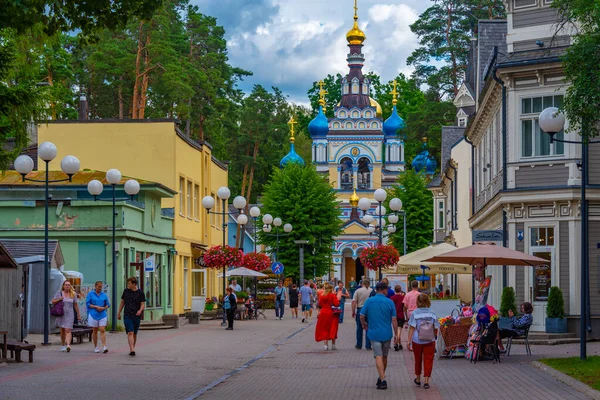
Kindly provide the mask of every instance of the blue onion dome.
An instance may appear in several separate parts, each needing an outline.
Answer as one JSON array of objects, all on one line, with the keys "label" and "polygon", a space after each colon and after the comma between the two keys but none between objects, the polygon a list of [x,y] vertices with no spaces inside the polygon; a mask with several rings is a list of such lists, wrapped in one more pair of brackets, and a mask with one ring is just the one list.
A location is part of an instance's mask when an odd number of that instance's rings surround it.
[{"label": "blue onion dome", "polygon": [[294,143],[291,143],[290,151],[289,152],[280,162],[280,167],[283,168],[289,164],[296,164],[304,166],[305,164],[304,160],[295,152]]},{"label": "blue onion dome", "polygon": [[309,123],[308,128],[309,133],[312,138],[322,137],[326,136],[329,130],[328,122],[327,118],[323,112],[322,106],[319,106],[319,111],[316,117]]},{"label": "blue onion dome", "polygon": [[437,165],[437,163],[434,157],[430,155],[427,159],[426,164],[426,174],[429,175],[434,175],[436,171]]},{"label": "blue onion dome", "polygon": [[391,115],[383,124],[383,131],[386,137],[395,136],[400,129],[404,129],[406,125],[403,119],[399,116],[397,112],[396,105],[394,105]]},{"label": "blue onion dome", "polygon": [[415,172],[421,172],[425,167],[427,162],[428,151],[425,150],[417,155],[413,160],[412,163],[412,167]]}]

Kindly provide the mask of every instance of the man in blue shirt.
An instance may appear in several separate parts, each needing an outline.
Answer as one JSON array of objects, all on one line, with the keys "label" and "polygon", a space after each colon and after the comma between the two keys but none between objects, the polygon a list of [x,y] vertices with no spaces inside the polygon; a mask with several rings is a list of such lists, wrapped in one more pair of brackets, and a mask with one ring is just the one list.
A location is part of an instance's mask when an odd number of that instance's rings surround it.
[{"label": "man in blue shirt", "polygon": [[385,373],[387,366],[387,358],[391,345],[392,337],[396,343],[398,340],[397,333],[398,329],[396,315],[396,309],[393,301],[386,297],[388,290],[387,284],[383,282],[376,283],[376,295],[367,299],[364,304],[360,312],[360,319],[363,329],[367,331],[367,335],[371,342],[374,354],[378,376],[376,388],[383,390],[387,389],[387,382],[385,377]]},{"label": "man in blue shirt", "polygon": [[100,331],[100,335],[103,348],[103,353],[107,353],[105,328],[107,323],[107,314],[106,310],[110,305],[107,295],[102,291],[103,287],[103,282],[98,280],[95,284],[95,290],[89,293],[86,298],[86,307],[88,311],[88,326],[93,328],[92,337],[95,349],[94,350],[95,353],[100,353],[98,346],[98,331]]},{"label": "man in blue shirt", "polygon": [[276,298],[275,305],[276,319],[282,320],[283,319],[285,304],[287,297],[287,292],[285,287],[283,287],[283,282],[279,281],[277,286],[274,291]]},{"label": "man in blue shirt", "polygon": [[302,314],[303,316],[302,323],[308,322],[309,314],[311,309],[312,289],[310,288],[308,280],[304,280],[304,285],[300,288],[299,292],[302,309]]}]

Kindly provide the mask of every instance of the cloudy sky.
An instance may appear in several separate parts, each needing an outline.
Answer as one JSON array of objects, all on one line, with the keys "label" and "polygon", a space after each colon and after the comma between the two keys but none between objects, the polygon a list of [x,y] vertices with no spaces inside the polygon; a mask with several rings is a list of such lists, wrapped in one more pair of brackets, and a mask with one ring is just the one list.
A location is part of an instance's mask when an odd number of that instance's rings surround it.
[{"label": "cloudy sky", "polygon": [[[253,84],[260,84],[266,87],[277,86],[294,102],[308,104],[306,92],[314,81],[324,78],[329,73],[347,73],[346,55],[348,50],[345,34],[352,27],[354,0],[193,0],[200,8],[202,13],[218,17],[218,23],[226,29],[230,60],[233,65],[252,71],[254,75],[241,83],[242,90],[250,90]],[[417,45],[417,39],[408,28],[430,4],[430,0],[359,0],[359,25],[367,36],[363,52],[366,58],[364,71],[376,71],[384,80],[392,79],[399,71],[408,74],[413,70],[406,65],[406,59]]]}]

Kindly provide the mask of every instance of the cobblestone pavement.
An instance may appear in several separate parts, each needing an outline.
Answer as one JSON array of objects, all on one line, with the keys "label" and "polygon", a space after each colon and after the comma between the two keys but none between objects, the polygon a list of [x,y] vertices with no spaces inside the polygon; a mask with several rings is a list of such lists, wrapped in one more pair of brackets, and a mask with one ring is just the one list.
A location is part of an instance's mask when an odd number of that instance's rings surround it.
[{"label": "cobblestone pavement", "polygon": [[[34,363],[0,364],[0,399],[168,399],[229,399],[242,397],[246,400],[277,398],[317,399],[342,396],[347,399],[361,398],[446,399],[484,398],[489,399],[586,399],[584,395],[564,385],[529,363],[544,356],[572,356],[578,354],[578,345],[546,346],[532,346],[534,357],[525,356],[523,346],[513,346],[514,356],[504,357],[501,364],[483,362],[473,365],[464,359],[436,360],[430,390],[415,387],[412,381],[412,354],[406,351],[390,353],[388,369],[388,391],[379,391],[374,388],[377,376],[371,351],[354,349],[354,323],[350,317],[341,325],[337,351],[323,351],[322,344],[314,342],[314,318],[309,325],[292,318],[286,309],[286,319],[278,321],[270,314],[267,320],[235,322],[235,331],[224,331],[218,321],[201,321],[200,325],[187,325],[177,330],[140,332],[136,357],[128,356],[125,333],[108,334],[109,354],[94,354],[91,342],[72,346],[71,353],[61,353],[58,346],[38,347],[34,353]],[[600,354],[600,343],[589,343],[588,354]]]}]

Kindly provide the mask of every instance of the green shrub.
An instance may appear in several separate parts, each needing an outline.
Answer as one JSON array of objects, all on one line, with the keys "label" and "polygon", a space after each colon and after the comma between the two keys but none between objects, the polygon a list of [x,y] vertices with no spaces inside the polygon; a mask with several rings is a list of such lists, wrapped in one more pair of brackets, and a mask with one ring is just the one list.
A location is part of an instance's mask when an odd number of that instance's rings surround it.
[{"label": "green shrub", "polygon": [[564,301],[562,292],[560,288],[556,286],[552,286],[550,290],[548,300],[546,312],[548,318],[564,318],[565,315],[564,310]]},{"label": "green shrub", "polygon": [[504,287],[501,298],[501,303],[499,312],[501,317],[508,317],[508,311],[511,310],[514,312],[517,312],[516,299],[515,292],[512,287]]}]

